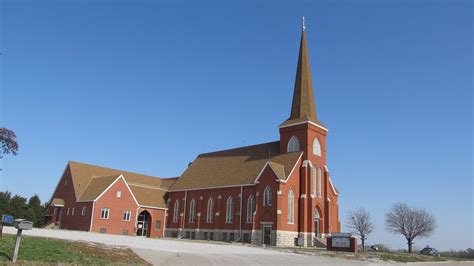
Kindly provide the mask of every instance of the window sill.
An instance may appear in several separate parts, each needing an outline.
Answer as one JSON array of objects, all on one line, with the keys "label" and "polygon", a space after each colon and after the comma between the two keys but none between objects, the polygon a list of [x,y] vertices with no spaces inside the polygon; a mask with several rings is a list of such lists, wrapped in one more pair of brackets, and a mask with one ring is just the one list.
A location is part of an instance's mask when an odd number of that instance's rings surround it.
[{"label": "window sill", "polygon": [[293,222],[287,222],[287,224],[292,225],[296,224]]}]

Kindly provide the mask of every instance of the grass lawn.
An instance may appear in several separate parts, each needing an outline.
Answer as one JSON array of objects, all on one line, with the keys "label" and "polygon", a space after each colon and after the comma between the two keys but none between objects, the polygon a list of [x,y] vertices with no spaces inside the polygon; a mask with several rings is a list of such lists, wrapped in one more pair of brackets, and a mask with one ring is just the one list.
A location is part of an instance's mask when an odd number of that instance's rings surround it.
[{"label": "grass lawn", "polygon": [[377,255],[383,260],[386,261],[407,262],[425,262],[442,261],[446,261],[447,259],[443,257],[439,257],[423,255],[416,254],[412,253],[413,254],[403,253],[389,253],[381,252]]},{"label": "grass lawn", "polygon": [[[80,264],[87,265],[124,264],[147,265],[148,263],[140,258],[133,252],[130,249],[110,247],[104,245],[91,243],[75,242],[47,238],[24,236],[22,238],[17,263],[34,264],[49,264],[53,263]],[[0,264],[4,264],[11,261],[15,239],[13,235],[4,234],[0,241]]]}]

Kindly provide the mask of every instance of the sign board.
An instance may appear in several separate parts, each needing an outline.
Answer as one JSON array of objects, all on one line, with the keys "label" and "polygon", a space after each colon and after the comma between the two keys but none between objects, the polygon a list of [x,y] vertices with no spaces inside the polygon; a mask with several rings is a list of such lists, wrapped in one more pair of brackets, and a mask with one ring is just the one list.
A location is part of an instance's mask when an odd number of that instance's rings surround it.
[{"label": "sign board", "polygon": [[331,245],[332,247],[341,248],[350,248],[350,237],[336,237],[332,236],[332,240]]},{"label": "sign board", "polygon": [[352,235],[351,233],[332,233],[331,236],[334,237],[349,237],[349,239]]},{"label": "sign board", "polygon": [[2,219],[1,222],[4,223],[9,224],[13,224],[14,220],[12,215],[2,215]]}]

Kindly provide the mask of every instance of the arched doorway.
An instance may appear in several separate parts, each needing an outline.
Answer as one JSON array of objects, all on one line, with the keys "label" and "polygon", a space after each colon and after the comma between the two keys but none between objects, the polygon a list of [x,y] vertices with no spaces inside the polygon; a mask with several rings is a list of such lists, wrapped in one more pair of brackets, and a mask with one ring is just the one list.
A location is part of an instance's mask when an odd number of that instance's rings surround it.
[{"label": "arched doorway", "polygon": [[318,208],[315,208],[314,221],[314,230],[315,236],[316,238],[320,237],[320,216]]},{"label": "arched doorway", "polygon": [[137,220],[137,230],[136,234],[137,236],[141,236],[150,237],[150,232],[151,216],[149,212],[145,210],[140,213]]}]

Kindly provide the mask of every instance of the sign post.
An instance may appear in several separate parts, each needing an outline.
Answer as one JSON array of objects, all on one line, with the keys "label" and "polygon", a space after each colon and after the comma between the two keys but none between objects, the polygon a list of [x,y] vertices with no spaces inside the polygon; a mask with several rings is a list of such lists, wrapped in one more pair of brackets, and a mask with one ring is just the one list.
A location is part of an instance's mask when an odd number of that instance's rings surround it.
[{"label": "sign post", "polygon": [[13,222],[13,216],[11,215],[6,215],[2,214],[2,220],[0,222],[0,238],[2,237],[3,231],[3,226],[4,222],[6,224],[12,224]]},{"label": "sign post", "polygon": [[12,257],[12,263],[16,263],[17,258],[20,244],[21,240],[22,230],[31,230],[33,225],[33,222],[29,221],[27,221],[24,219],[17,219],[14,221],[14,225],[16,229],[17,227],[17,233],[16,238],[15,245]]}]

